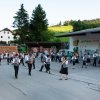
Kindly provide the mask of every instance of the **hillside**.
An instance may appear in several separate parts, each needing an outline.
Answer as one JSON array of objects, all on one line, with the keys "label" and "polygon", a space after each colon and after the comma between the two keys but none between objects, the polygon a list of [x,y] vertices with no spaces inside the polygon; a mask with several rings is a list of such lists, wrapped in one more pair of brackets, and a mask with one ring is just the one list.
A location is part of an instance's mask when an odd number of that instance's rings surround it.
[{"label": "hillside", "polygon": [[[64,34],[68,32],[70,32],[74,29],[73,28],[72,26],[51,26],[53,27],[48,27],[48,29],[55,32],[55,35],[59,35]],[[63,42],[69,42],[69,38],[67,37],[61,37],[63,38],[58,38]]]},{"label": "hillside", "polygon": [[72,26],[50,26],[52,27],[48,27],[48,29],[56,32],[61,32],[59,33],[64,32],[71,32],[73,28]]}]

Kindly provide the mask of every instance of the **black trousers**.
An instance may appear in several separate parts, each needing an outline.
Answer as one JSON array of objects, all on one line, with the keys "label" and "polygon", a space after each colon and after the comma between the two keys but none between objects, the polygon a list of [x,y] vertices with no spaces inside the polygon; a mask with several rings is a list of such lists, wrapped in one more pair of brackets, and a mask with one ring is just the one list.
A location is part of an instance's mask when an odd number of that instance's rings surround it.
[{"label": "black trousers", "polygon": [[20,61],[20,65],[22,63],[24,67],[24,59],[21,59]]},{"label": "black trousers", "polygon": [[46,72],[49,72],[50,74],[50,64],[46,64]]},{"label": "black trousers", "polygon": [[12,63],[11,62],[13,59],[14,58],[10,57],[10,61],[8,62]]},{"label": "black trousers", "polygon": [[28,63],[28,67],[29,75],[31,75],[32,65],[33,64]]},{"label": "black trousers", "polygon": [[35,69],[35,61],[33,61],[33,69]]},{"label": "black trousers", "polygon": [[96,66],[96,60],[98,59],[94,58],[93,65],[94,66]]},{"label": "black trousers", "polygon": [[1,57],[0,59],[0,66],[1,64]]},{"label": "black trousers", "polygon": [[75,65],[76,61],[73,61],[73,67]]},{"label": "black trousers", "polygon": [[10,58],[7,58],[7,63],[9,66],[10,60]]},{"label": "black trousers", "polygon": [[40,69],[41,72],[45,66],[45,70],[46,68],[46,64],[43,64]]},{"label": "black trousers", "polygon": [[18,74],[19,66],[14,66],[15,74],[15,78],[19,77],[18,76]]}]

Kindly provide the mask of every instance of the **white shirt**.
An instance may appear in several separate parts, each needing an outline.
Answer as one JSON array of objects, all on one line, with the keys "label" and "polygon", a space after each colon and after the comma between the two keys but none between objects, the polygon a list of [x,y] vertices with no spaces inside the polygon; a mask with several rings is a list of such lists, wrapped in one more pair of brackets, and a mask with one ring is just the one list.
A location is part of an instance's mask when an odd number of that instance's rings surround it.
[{"label": "white shirt", "polygon": [[65,68],[69,66],[67,66],[68,64],[68,60],[66,60],[63,64],[64,69]]},{"label": "white shirt", "polygon": [[[16,58],[17,57],[13,58],[12,64],[13,63],[14,63]],[[20,59],[18,57],[18,63],[20,63]]]},{"label": "white shirt", "polygon": [[50,64],[51,60],[52,59],[47,57],[46,59],[46,63]]},{"label": "white shirt", "polygon": [[25,61],[28,61],[29,60],[29,56],[27,55],[25,55]]}]

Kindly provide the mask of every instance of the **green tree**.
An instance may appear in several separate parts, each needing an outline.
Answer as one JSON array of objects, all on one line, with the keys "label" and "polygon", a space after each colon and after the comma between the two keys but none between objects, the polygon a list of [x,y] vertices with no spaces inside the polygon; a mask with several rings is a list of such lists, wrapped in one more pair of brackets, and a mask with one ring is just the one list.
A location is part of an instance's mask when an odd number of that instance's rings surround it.
[{"label": "green tree", "polygon": [[73,31],[77,31],[87,29],[93,28],[100,27],[100,18],[96,19],[88,20],[81,20],[83,21],[79,20],[77,21],[75,20],[65,21],[63,25],[72,25],[73,27]]},{"label": "green tree", "polygon": [[17,42],[21,43],[25,43],[28,39],[27,40],[28,36],[29,31],[28,33],[29,27],[29,17],[27,12],[24,8],[24,6],[22,3],[21,6],[19,10],[17,11],[16,16],[12,17],[14,18],[13,27],[16,28],[15,33],[15,38],[17,41]]},{"label": "green tree", "polygon": [[48,25],[48,20],[46,18],[46,14],[44,10],[43,9],[40,4],[34,9],[36,10],[33,10],[32,15],[30,22],[30,33],[33,38],[33,41],[45,41],[44,37],[44,33],[47,37],[48,37],[47,34],[45,34],[46,31],[47,31]]}]

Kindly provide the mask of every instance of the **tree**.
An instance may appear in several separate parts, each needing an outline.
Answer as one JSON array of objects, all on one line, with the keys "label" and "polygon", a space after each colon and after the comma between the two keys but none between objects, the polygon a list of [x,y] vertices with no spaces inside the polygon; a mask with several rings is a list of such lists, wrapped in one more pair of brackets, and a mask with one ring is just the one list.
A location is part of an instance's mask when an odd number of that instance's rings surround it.
[{"label": "tree", "polygon": [[47,41],[50,42],[56,39],[54,38],[55,36],[55,32],[48,30],[49,31],[45,31],[42,37],[43,39],[43,41]]},{"label": "tree", "polygon": [[[36,10],[33,10],[32,15],[30,22],[30,33],[32,36],[33,38],[34,36],[33,41],[44,41],[44,34],[46,30],[47,32],[48,24],[48,20],[46,18],[46,14],[44,10],[43,9],[40,4],[34,9]],[[46,35],[46,34],[45,33],[45,35]]]},{"label": "tree", "polygon": [[87,28],[87,26],[84,22],[80,20],[76,21],[77,20],[72,20],[68,23],[73,26],[73,31],[79,31]]},{"label": "tree", "polygon": [[29,25],[29,17],[26,10],[25,11],[24,6],[22,3],[21,6],[19,10],[18,12],[17,10],[16,16],[12,17],[14,18],[13,27],[16,28],[15,33],[15,39],[19,41],[19,43],[25,43],[27,39],[26,39],[28,35],[29,31],[28,33]]},{"label": "tree", "polygon": [[81,30],[93,28],[100,27],[100,18],[96,19],[88,20],[81,20],[83,21],[79,20],[77,21],[75,20],[65,21],[63,25],[72,25],[73,27],[73,31],[80,31]]}]

